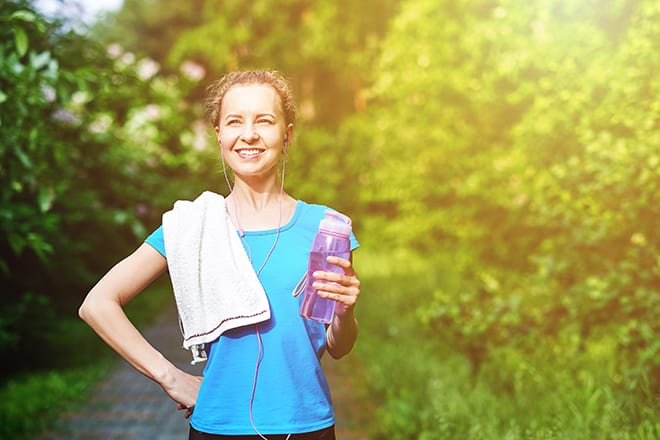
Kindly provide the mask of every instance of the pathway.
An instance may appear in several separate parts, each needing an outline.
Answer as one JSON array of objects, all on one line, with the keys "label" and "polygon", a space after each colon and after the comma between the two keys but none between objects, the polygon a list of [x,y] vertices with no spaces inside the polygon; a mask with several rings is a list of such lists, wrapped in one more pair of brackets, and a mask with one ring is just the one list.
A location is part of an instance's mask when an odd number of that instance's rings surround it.
[{"label": "pathway", "polygon": [[[158,386],[122,361],[107,379],[97,384],[91,391],[85,404],[71,411],[62,413],[53,429],[41,434],[37,440],[54,440],[95,439],[112,440],[116,439],[137,440],[178,440],[187,439],[188,425],[182,414],[175,409],[175,404],[165,396]],[[324,357],[324,365],[332,391],[337,418],[337,440],[368,440],[368,435],[358,429],[369,417],[367,407],[359,403],[364,401],[363,396],[358,394],[361,381],[352,375],[356,370],[355,361],[350,355],[341,361],[335,362],[328,356]],[[144,332],[146,338],[178,366],[193,374],[200,374],[202,366],[190,366],[190,353],[180,347],[180,339],[174,311],[169,310]]]}]

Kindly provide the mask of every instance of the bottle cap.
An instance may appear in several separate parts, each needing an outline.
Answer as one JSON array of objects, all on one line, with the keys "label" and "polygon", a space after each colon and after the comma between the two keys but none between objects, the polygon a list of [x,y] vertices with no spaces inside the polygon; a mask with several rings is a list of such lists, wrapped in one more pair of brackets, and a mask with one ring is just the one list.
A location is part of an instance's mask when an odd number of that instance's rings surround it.
[{"label": "bottle cap", "polygon": [[343,214],[328,210],[326,210],[325,213],[326,217],[321,220],[319,228],[320,230],[331,233],[348,237],[350,236],[352,230],[351,219]]}]

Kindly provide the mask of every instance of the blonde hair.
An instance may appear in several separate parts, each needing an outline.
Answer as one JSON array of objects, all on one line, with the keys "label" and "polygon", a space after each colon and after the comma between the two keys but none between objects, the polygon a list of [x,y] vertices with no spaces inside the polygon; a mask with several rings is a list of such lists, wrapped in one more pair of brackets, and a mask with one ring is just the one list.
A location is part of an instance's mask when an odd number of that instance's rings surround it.
[{"label": "blonde hair", "polygon": [[221,78],[211,83],[207,89],[206,108],[207,116],[212,125],[216,128],[219,124],[220,111],[224,97],[229,89],[235,86],[258,84],[269,86],[273,88],[280,97],[286,125],[295,123],[296,111],[291,84],[286,78],[277,71],[267,70],[255,70],[253,71],[240,71],[228,73]]}]

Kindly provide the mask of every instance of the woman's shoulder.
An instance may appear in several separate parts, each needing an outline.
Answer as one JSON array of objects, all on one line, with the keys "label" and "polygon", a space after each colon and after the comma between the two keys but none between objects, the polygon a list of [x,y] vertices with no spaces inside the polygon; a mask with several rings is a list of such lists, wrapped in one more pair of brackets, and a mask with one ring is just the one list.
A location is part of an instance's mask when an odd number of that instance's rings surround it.
[{"label": "woman's shoulder", "polygon": [[[314,229],[318,228],[320,221],[325,218],[327,211],[337,212],[345,216],[345,214],[325,205],[310,203],[301,200],[297,200],[300,208],[300,218],[302,219],[301,223],[303,223]],[[358,248],[359,244],[353,233],[351,231],[351,250]]]},{"label": "woman's shoulder", "polygon": [[315,224],[315,227],[318,226],[319,222],[326,217],[326,212],[330,211],[331,212],[339,213],[345,216],[343,213],[333,208],[326,205],[306,202],[302,200],[298,200],[299,213],[299,217],[303,219],[303,221],[308,222]]},{"label": "woman's shoulder", "polygon": [[303,210],[309,213],[313,213],[319,215],[324,216],[327,210],[334,212],[338,212],[337,210],[331,207],[322,204],[312,203],[299,199],[297,201],[301,206]]},{"label": "woman's shoulder", "polygon": [[322,204],[312,203],[302,200],[298,199],[297,202],[300,208],[300,216],[308,220],[313,221],[319,221],[324,218],[326,211],[338,212],[331,207]]}]

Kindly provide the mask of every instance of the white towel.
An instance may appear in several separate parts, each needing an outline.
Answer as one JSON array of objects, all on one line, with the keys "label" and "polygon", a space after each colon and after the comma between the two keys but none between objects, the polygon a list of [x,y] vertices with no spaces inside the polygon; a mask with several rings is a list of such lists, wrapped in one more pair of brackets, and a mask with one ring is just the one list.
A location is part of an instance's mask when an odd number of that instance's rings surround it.
[{"label": "white towel", "polygon": [[183,338],[183,347],[192,351],[193,364],[206,360],[204,345],[216,339],[227,330],[264,321],[270,319],[270,310],[267,297],[225,209],[225,199],[220,195],[206,191],[193,201],[182,200],[175,202],[173,209],[165,213],[162,220],[165,247],[169,272],[177,305]]}]

